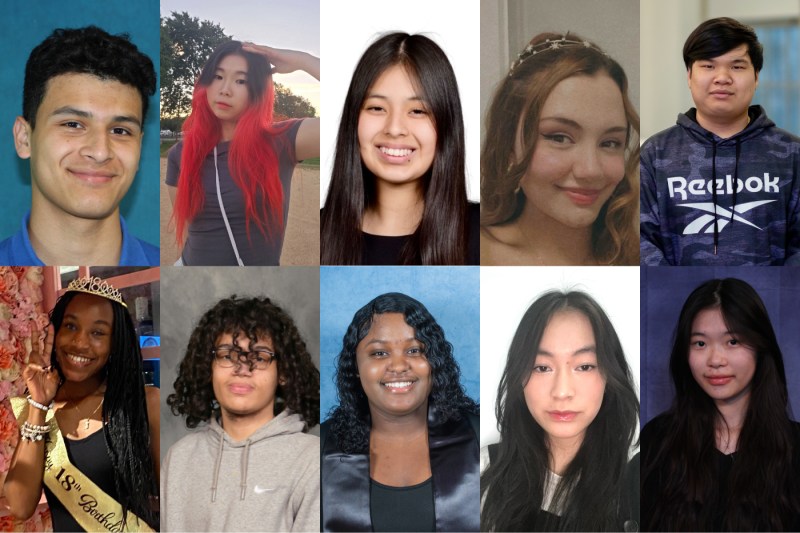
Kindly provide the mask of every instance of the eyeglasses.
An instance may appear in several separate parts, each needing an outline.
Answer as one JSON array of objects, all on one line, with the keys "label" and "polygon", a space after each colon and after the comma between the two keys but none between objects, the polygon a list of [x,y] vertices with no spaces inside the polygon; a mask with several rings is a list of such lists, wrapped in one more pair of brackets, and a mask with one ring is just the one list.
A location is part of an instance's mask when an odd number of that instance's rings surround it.
[{"label": "eyeglasses", "polygon": [[254,369],[263,370],[267,369],[272,361],[278,356],[274,353],[265,349],[258,349],[250,351],[243,351],[237,348],[219,347],[212,350],[216,363],[222,368],[238,367],[241,365],[247,365],[250,371]]}]

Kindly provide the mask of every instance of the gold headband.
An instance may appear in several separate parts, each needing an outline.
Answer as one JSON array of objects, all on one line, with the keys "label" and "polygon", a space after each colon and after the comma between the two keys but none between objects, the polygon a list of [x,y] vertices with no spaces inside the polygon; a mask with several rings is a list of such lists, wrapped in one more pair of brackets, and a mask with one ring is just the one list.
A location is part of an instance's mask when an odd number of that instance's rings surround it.
[{"label": "gold headband", "polygon": [[81,292],[98,296],[117,302],[127,308],[122,298],[120,291],[112,286],[106,281],[98,277],[84,277],[73,280],[67,287],[66,292]]}]

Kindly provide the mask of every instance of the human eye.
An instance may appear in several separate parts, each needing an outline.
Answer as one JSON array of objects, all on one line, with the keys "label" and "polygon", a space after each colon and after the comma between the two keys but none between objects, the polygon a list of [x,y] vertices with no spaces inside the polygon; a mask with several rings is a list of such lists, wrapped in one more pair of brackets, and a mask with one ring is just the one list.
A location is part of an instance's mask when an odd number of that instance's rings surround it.
[{"label": "human eye", "polygon": [[130,136],[134,134],[129,129],[122,127],[117,126],[119,127],[112,127],[111,132],[115,135],[126,136]]},{"label": "human eye", "polygon": [[375,103],[368,103],[364,106],[364,110],[373,113],[380,113],[384,111],[384,107],[382,105]]},{"label": "human eye", "polygon": [[609,139],[601,142],[601,147],[615,151],[621,150],[624,146],[624,143],[617,139]]},{"label": "human eye", "polygon": [[73,120],[69,120],[61,123],[61,127],[62,126],[67,129],[72,129],[76,130],[84,128],[83,127],[83,125],[78,121]]},{"label": "human eye", "polygon": [[370,357],[377,358],[383,358],[388,357],[388,352],[383,350],[375,350],[369,353]]},{"label": "human eye", "polygon": [[241,79],[237,79],[235,82],[236,84],[241,85],[246,85],[247,81],[247,80],[243,78]]},{"label": "human eye", "polygon": [[428,112],[426,108],[422,107],[415,107],[410,110],[410,114],[413,116],[427,116]]},{"label": "human eye", "polygon": [[741,344],[736,338],[732,338],[727,342],[732,346],[737,346]]},{"label": "human eye", "polygon": [[539,373],[546,373],[550,371],[551,369],[547,365],[539,364],[535,364],[533,368],[532,373],[536,374]]},{"label": "human eye", "polygon": [[581,372],[589,372],[595,370],[597,367],[597,365],[589,363],[585,363],[587,364],[582,364],[576,367],[576,371],[577,370]]},{"label": "human eye", "polygon": [[92,335],[96,337],[101,337],[107,335],[107,332],[100,330],[94,330],[93,332],[92,330]]},{"label": "human eye", "polygon": [[419,347],[412,347],[406,352],[410,355],[417,356],[424,356],[425,354],[423,348]]},{"label": "human eye", "polygon": [[77,328],[77,327],[74,323],[70,322],[66,322],[61,326],[64,328],[71,331],[75,331]]},{"label": "human eye", "polygon": [[706,342],[702,340],[697,340],[691,343],[692,348],[693,347],[698,348],[702,348],[706,346]]},{"label": "human eye", "polygon": [[543,138],[548,141],[555,144],[565,145],[572,142],[572,139],[568,135],[561,133],[554,133],[550,134],[542,134]]}]

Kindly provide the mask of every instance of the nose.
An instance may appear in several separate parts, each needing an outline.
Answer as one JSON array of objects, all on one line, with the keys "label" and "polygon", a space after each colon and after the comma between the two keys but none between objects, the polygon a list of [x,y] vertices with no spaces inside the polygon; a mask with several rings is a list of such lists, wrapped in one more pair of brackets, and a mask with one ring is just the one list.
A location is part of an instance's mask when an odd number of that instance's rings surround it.
[{"label": "nose", "polygon": [[724,353],[722,349],[712,344],[709,348],[708,358],[707,365],[713,368],[718,368],[726,365],[727,361]]},{"label": "nose", "polygon": [[111,147],[109,135],[111,134],[103,128],[95,128],[94,131],[90,131],[85,138],[85,143],[81,150],[81,155],[91,159],[96,163],[103,163],[113,158],[113,151]]},{"label": "nose", "polygon": [[220,89],[219,92],[224,95],[229,96],[231,95],[233,80],[229,79],[223,79],[220,85]]},{"label": "nose", "polygon": [[573,164],[573,176],[579,180],[597,180],[603,178],[603,167],[600,159],[599,148],[590,143],[585,143],[582,148],[576,151],[576,158]]},{"label": "nose", "polygon": [[407,358],[403,352],[398,351],[391,354],[389,358],[389,363],[388,370],[395,373],[402,373],[410,368],[409,362]]},{"label": "nose", "polygon": [[724,66],[720,66],[715,72],[714,82],[717,84],[728,84],[732,83],[732,78],[730,70]]},{"label": "nose", "polygon": [[240,357],[236,362],[233,368],[234,374],[241,375],[251,375],[254,369],[255,362],[250,360],[243,357]]},{"label": "nose", "polygon": [[403,136],[407,134],[407,126],[405,120],[406,118],[403,112],[399,112],[389,111],[386,116],[385,131],[387,135],[395,137],[399,136]]},{"label": "nose", "polygon": [[76,331],[72,334],[71,343],[75,347],[81,349],[88,347],[89,343],[88,334],[84,332],[79,330],[80,331]]},{"label": "nose", "polygon": [[572,380],[572,374],[570,369],[566,369],[557,371],[554,378],[553,385],[551,393],[553,398],[558,399],[568,399],[574,397],[574,388]]}]

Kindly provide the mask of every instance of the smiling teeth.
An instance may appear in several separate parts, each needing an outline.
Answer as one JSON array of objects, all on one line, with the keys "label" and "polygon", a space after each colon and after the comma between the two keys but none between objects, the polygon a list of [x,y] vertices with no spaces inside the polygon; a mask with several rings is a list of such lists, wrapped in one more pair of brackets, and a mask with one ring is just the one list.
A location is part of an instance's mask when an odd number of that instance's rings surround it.
[{"label": "smiling teeth", "polygon": [[76,362],[81,364],[90,362],[92,360],[89,358],[70,354],[67,356]]},{"label": "smiling teeth", "polygon": [[381,152],[388,155],[393,156],[400,157],[409,156],[414,151],[410,149],[397,149],[384,147],[380,147]]},{"label": "smiling teeth", "polygon": [[405,382],[399,382],[385,383],[384,386],[391,388],[403,388],[411,386],[413,382],[409,381]]}]

